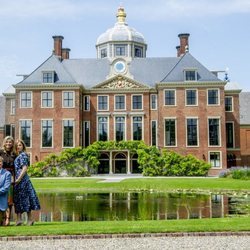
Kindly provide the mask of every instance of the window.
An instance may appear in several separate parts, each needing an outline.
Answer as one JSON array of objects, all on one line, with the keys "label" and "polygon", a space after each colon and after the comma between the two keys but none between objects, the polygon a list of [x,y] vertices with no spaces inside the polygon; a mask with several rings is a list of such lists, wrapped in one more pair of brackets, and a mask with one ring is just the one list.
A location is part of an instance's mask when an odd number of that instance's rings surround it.
[{"label": "window", "polygon": [[217,118],[210,118],[208,119],[209,125],[209,146],[220,146],[220,120]]},{"label": "window", "polygon": [[153,120],[152,122],[151,120],[151,145],[153,146],[157,146],[157,121]]},{"label": "window", "polygon": [[20,120],[20,137],[25,143],[27,147],[31,147],[31,138],[32,124],[31,120]]},{"label": "window", "polygon": [[74,106],[74,92],[72,91],[67,91],[63,92],[63,107],[66,108],[73,108]]},{"label": "window", "polygon": [[136,109],[141,110],[142,108],[142,95],[133,95],[132,98],[132,109]]},{"label": "window", "polygon": [[166,119],[165,122],[165,146],[176,146],[176,119]]},{"label": "window", "polygon": [[230,112],[234,111],[233,110],[233,97],[231,96],[226,96],[225,99],[225,111]]},{"label": "window", "polygon": [[136,57],[143,57],[143,48],[138,46],[135,46],[134,55]]},{"label": "window", "polygon": [[155,94],[151,94],[150,96],[151,100],[150,98],[150,104],[151,110],[156,110],[157,108],[157,95]]},{"label": "window", "polygon": [[173,105],[174,107],[175,103],[175,90],[165,90],[165,105]]},{"label": "window", "polygon": [[83,125],[84,123],[84,147],[86,147],[90,145],[90,122],[88,121],[84,121]]},{"label": "window", "polygon": [[98,96],[98,110],[108,110],[108,96]]},{"label": "window", "polygon": [[54,83],[54,72],[53,71],[51,72],[43,72],[43,83]]},{"label": "window", "polygon": [[74,145],[74,121],[72,120],[63,120],[63,147],[73,147]]},{"label": "window", "polygon": [[121,44],[119,45],[115,45],[115,56],[127,56],[127,45]]},{"label": "window", "polygon": [[10,114],[13,115],[15,114],[16,106],[16,104],[15,99],[11,99],[11,107]]},{"label": "window", "polygon": [[4,137],[8,136],[12,136],[15,140],[15,125],[13,124],[5,124],[4,127]]},{"label": "window", "polygon": [[185,77],[185,81],[196,81],[197,79],[196,75],[197,77],[197,72],[194,70],[186,70],[184,71]]},{"label": "window", "polygon": [[104,48],[102,49],[101,50],[101,58],[103,58],[107,57],[107,50],[108,49]]},{"label": "window", "polygon": [[20,107],[23,108],[31,108],[32,106],[32,92],[30,91],[24,91],[20,92]]},{"label": "window", "polygon": [[234,146],[234,126],[233,122],[226,122],[226,142],[227,148],[233,148]]},{"label": "window", "polygon": [[211,89],[209,90],[208,91],[208,105],[218,105],[219,103],[219,90],[217,89]]},{"label": "window", "polygon": [[42,97],[41,100],[42,98],[42,108],[49,108],[53,107],[53,94],[50,90],[49,92],[43,92],[41,93]]},{"label": "window", "polygon": [[198,119],[196,118],[188,118],[187,121],[186,125],[187,127],[187,146],[198,146]]},{"label": "window", "polygon": [[42,147],[52,147],[52,140],[53,136],[52,138],[53,128],[53,121],[51,120],[42,120]]},{"label": "window", "polygon": [[192,89],[193,90],[189,89],[187,90],[186,91],[186,105],[197,105],[197,91]]},{"label": "window", "polygon": [[108,141],[108,117],[98,117],[98,140],[101,141]]},{"label": "window", "polygon": [[125,110],[125,96],[123,95],[116,95],[115,98],[115,110]]},{"label": "window", "polygon": [[120,141],[125,140],[125,117],[115,117],[115,139],[116,141]]},{"label": "window", "polygon": [[221,166],[221,161],[220,163],[221,159],[220,152],[209,152],[209,161],[211,165],[212,168],[220,168]]},{"label": "window", "polygon": [[142,117],[140,116],[134,116],[132,122],[133,120],[133,138],[131,139],[136,140],[141,140],[143,139],[142,134],[143,136],[142,131]]},{"label": "window", "polygon": [[84,96],[84,111],[90,111],[90,96]]}]

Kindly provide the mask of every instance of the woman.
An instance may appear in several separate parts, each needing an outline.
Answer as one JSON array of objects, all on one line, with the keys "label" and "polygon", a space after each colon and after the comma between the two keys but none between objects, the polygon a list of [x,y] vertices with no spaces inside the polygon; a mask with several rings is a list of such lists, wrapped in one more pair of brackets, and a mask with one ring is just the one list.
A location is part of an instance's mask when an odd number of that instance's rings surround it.
[{"label": "woman", "polygon": [[0,157],[0,226],[5,224],[4,220],[5,214],[6,209],[7,211],[8,205],[8,193],[11,183],[11,173],[5,169],[3,169],[3,159],[4,158]]},{"label": "woman", "polygon": [[32,219],[32,215],[31,210],[40,210],[40,204],[38,198],[31,182],[27,173],[27,170],[29,163],[28,155],[26,153],[26,148],[25,143],[21,140],[17,140],[16,145],[16,150],[18,155],[14,162],[15,166],[15,173],[16,177],[14,189],[14,195],[15,211],[17,215],[17,219],[16,226],[19,226],[23,224],[22,219],[22,213],[26,212],[28,218],[27,225],[31,226],[34,224],[34,220]]},{"label": "woman", "polygon": [[11,213],[13,205],[13,188],[15,176],[14,159],[15,161],[16,155],[14,145],[14,141],[13,137],[9,136],[6,136],[3,141],[2,149],[0,149],[0,155],[3,159],[3,169],[4,169],[8,170],[11,174],[12,178],[12,184],[9,190],[8,197],[8,207],[5,213],[5,221],[4,223],[7,227],[10,223]]}]

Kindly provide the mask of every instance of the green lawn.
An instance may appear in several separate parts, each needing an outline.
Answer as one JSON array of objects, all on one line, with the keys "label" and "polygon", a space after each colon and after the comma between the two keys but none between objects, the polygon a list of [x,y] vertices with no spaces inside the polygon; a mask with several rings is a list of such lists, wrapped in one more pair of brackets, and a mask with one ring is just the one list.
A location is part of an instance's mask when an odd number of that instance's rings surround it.
[{"label": "green lawn", "polygon": [[[149,233],[172,232],[210,232],[231,231],[235,232],[242,231],[250,231],[250,217],[235,217],[231,218],[192,219],[174,220],[142,221],[97,221],[75,222],[38,222],[32,227],[25,226],[15,227],[13,223],[10,227],[1,227],[0,233],[0,237],[7,236],[44,235],[60,235],[64,234],[69,235],[75,234],[120,233]],[[245,180],[239,180],[219,178],[140,178],[126,179],[120,182],[101,182],[101,179],[83,178],[40,178],[32,179],[36,191],[40,193],[49,192],[73,192],[77,191],[88,192],[106,192],[151,191],[165,192],[180,191],[209,192],[227,193],[242,192],[249,196],[250,192],[250,182]]]}]

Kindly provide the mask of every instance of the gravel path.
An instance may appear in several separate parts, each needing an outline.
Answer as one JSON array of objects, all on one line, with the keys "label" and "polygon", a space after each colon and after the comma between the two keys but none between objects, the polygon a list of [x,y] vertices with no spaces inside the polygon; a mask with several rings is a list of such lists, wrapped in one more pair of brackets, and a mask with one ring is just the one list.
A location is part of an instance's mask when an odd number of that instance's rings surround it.
[{"label": "gravel path", "polygon": [[170,250],[181,249],[204,249],[217,250],[215,249],[224,250],[250,250],[250,235],[244,235],[242,236],[190,236],[174,237],[170,236],[166,237],[153,237],[135,238],[116,238],[94,239],[60,239],[38,240],[4,241],[0,241],[0,249],[7,250],[12,249],[22,250],[29,249],[47,249],[45,250],[56,249],[60,250],[67,249],[74,250],[78,249],[99,250],[105,250],[109,249],[120,250],[132,250],[137,249],[144,250],[161,250],[166,249]]}]

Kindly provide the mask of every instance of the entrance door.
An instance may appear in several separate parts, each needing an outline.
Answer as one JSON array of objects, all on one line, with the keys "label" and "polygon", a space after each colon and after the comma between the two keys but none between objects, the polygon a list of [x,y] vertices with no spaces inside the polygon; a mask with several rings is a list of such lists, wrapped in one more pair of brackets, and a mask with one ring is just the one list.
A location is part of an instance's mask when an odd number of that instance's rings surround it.
[{"label": "entrance door", "polygon": [[127,172],[127,160],[126,155],[122,153],[119,153],[115,155],[114,162],[114,173],[117,174],[126,174]]}]

